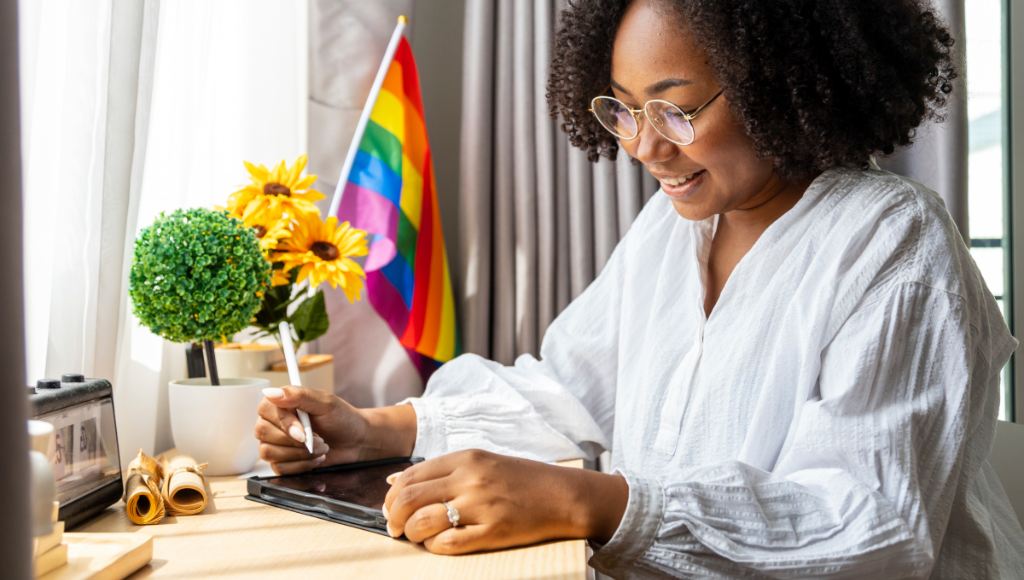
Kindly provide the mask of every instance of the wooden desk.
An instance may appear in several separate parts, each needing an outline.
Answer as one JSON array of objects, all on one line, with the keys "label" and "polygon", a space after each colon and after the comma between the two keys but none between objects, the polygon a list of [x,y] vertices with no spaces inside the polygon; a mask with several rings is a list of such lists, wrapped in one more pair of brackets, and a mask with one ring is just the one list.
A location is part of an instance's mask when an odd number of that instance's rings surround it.
[{"label": "wooden desk", "polygon": [[88,524],[77,528],[75,532],[127,532],[153,535],[153,561],[132,577],[189,577],[362,578],[390,579],[475,578],[583,579],[588,577],[586,541],[580,540],[553,542],[530,547],[464,556],[442,556],[429,553],[421,546],[246,500],[245,480],[232,477],[210,478],[211,503],[203,514],[192,516],[167,517],[159,525],[135,526],[126,517],[120,502]]}]

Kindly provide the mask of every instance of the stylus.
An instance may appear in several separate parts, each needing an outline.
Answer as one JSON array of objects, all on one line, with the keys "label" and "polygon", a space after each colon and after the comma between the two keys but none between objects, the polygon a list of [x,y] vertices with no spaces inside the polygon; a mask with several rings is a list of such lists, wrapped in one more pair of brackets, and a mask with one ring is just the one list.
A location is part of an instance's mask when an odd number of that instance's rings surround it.
[{"label": "stylus", "polygon": [[[279,326],[279,331],[280,335],[290,382],[294,386],[302,386],[298,365],[291,335],[290,325],[286,322],[281,322]],[[313,432],[309,416],[307,412],[301,409],[296,409],[297,414],[299,419],[302,424],[305,436],[305,444],[310,454],[313,454]]]}]

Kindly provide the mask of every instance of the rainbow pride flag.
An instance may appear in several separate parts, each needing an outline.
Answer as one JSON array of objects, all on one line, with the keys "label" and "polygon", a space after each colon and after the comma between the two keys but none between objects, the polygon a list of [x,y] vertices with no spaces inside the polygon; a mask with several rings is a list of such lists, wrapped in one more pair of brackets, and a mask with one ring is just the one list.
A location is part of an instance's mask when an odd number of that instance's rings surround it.
[{"label": "rainbow pride flag", "polygon": [[387,323],[405,348],[425,381],[438,366],[456,356],[461,349],[448,261],[445,248],[435,182],[416,65],[408,41],[401,36],[358,145],[336,215],[370,234],[370,251],[365,263],[367,295],[374,308]]}]

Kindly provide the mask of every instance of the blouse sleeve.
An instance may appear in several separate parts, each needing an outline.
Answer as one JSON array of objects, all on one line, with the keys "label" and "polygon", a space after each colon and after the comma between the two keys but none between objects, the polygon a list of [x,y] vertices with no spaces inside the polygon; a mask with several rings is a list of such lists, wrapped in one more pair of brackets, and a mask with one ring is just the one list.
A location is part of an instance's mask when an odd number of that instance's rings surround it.
[{"label": "blouse sleeve", "polygon": [[[638,229],[635,224],[619,244],[596,280],[554,320],[544,335],[539,359],[528,354],[520,356],[510,367],[468,353],[443,365],[429,380],[423,396],[402,401],[413,405],[417,418],[417,438],[413,454],[429,458],[462,449],[475,448],[544,461],[578,458],[593,459],[610,446],[614,419],[615,389],[618,365],[621,301],[626,255],[632,245],[631,238]],[[650,203],[635,223],[641,224],[651,208]]]},{"label": "blouse sleeve", "polygon": [[617,250],[598,278],[552,322],[543,339],[539,360],[528,354],[520,356],[513,366],[505,366],[472,354],[463,355],[442,366],[431,378],[422,397],[409,399],[417,415],[417,438],[413,455],[431,457],[466,448],[478,448],[505,454],[547,461],[583,457],[592,459],[610,445],[617,364],[618,306],[622,264],[621,253]]},{"label": "blouse sleeve", "polygon": [[694,468],[670,480],[652,480],[638,473],[623,472],[629,486],[628,504],[622,522],[611,540],[597,550],[591,564],[603,572],[625,577],[691,574],[698,576],[857,577],[891,577],[928,576],[942,541],[970,431],[994,419],[999,372],[1016,346],[990,296],[978,315],[971,315],[962,297],[918,283],[906,283],[854,312],[823,352],[818,394],[802,404],[775,467],[770,473],[733,460]]}]

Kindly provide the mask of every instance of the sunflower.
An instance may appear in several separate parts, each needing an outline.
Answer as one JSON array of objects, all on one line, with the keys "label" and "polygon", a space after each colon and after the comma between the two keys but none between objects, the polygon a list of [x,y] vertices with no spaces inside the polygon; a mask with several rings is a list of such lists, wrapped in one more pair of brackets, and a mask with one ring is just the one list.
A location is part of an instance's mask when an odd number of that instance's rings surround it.
[{"label": "sunflower", "polygon": [[251,214],[247,217],[239,216],[233,213],[231,215],[242,220],[244,226],[252,228],[255,233],[265,257],[269,256],[270,252],[278,248],[282,240],[287,238],[291,235],[290,222],[288,219],[279,219],[268,222],[260,218],[265,216],[258,214]]},{"label": "sunflower", "polygon": [[271,286],[277,287],[287,285],[291,283],[288,270],[283,267],[279,268],[275,266],[279,263],[275,262],[271,272]]},{"label": "sunflower", "polygon": [[307,164],[307,155],[300,155],[291,168],[283,160],[271,170],[264,166],[244,162],[251,178],[251,183],[230,195],[228,202],[228,210],[233,214],[245,219],[254,217],[264,223],[269,223],[283,216],[301,220],[301,215],[307,213],[318,213],[315,202],[326,197],[320,192],[309,187],[318,179],[316,175],[301,176]]},{"label": "sunflower", "polygon": [[362,267],[351,258],[368,255],[366,232],[352,227],[347,221],[339,225],[336,216],[321,222],[318,216],[306,216],[292,232],[292,236],[278,248],[283,252],[276,259],[284,263],[284,272],[299,267],[296,283],[307,279],[314,288],[326,281],[334,288],[341,287],[351,303],[359,298],[365,273]]}]

